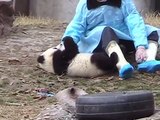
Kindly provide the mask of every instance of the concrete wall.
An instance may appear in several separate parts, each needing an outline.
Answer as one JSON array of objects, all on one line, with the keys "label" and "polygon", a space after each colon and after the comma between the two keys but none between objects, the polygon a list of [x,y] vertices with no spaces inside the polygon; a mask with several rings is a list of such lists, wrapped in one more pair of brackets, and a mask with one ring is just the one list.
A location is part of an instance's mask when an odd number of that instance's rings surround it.
[{"label": "concrete wall", "polygon": [[[52,18],[56,20],[61,20],[70,21],[74,15],[76,6],[79,0],[30,0],[30,15],[41,17],[48,17]],[[143,14],[152,10],[155,8],[155,0],[134,0],[136,5],[137,5],[138,10]]]},{"label": "concrete wall", "polygon": [[70,21],[75,13],[75,9],[77,4],[79,0],[30,0],[30,15],[41,17],[48,17],[52,18],[56,20],[61,20]]},{"label": "concrete wall", "polygon": [[137,8],[138,9],[140,13],[144,14],[148,12],[154,11],[155,9],[155,0],[134,0],[135,4],[136,4]]}]

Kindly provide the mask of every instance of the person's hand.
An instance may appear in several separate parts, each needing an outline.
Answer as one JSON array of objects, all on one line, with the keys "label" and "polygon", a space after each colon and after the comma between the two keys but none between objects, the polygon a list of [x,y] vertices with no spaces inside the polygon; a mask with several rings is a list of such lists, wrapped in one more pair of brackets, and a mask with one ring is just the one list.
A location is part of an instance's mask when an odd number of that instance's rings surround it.
[{"label": "person's hand", "polygon": [[144,46],[139,46],[136,50],[135,58],[137,63],[141,63],[145,61],[146,61],[147,57],[146,50]]}]

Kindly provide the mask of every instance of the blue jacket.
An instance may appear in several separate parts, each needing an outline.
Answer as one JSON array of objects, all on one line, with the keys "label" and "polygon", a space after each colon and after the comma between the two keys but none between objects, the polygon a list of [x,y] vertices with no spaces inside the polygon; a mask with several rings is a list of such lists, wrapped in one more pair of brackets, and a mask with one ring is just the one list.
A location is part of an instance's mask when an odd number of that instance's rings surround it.
[{"label": "blue jacket", "polygon": [[102,32],[105,27],[109,27],[113,28],[120,40],[121,39],[129,40],[134,41],[135,48],[141,45],[146,47],[147,49],[148,47],[148,42],[147,37],[151,32],[159,30],[159,29],[149,25],[145,25],[143,19],[139,14],[132,0],[122,0],[121,6],[120,8],[107,5],[103,5],[94,9],[90,9],[90,11],[87,7],[87,0],[80,0],[76,9],[76,13],[74,17],[67,27],[65,32],[62,38],[66,36],[71,36],[77,44],[80,52],[87,52],[91,53],[96,48],[100,41]]}]

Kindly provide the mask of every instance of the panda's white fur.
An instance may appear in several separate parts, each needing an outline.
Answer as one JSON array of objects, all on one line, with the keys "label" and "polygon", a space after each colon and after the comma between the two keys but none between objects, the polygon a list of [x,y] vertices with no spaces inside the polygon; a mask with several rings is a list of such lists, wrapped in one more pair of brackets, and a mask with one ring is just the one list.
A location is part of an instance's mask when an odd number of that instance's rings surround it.
[{"label": "panda's white fur", "polygon": [[44,69],[46,71],[51,73],[55,73],[53,67],[53,61],[52,57],[53,59],[53,54],[58,50],[59,50],[63,51],[64,49],[64,45],[62,44],[60,44],[55,47],[50,48],[48,49],[39,56],[39,58],[40,60],[38,61],[42,61],[43,58],[44,62],[43,60],[44,63],[43,64],[39,62],[39,64],[40,68]]},{"label": "panda's white fur", "polygon": [[103,75],[109,70],[113,69],[116,65],[117,61],[117,56],[115,52],[113,56],[112,54],[111,57],[107,56],[107,54],[104,55],[103,53],[92,53],[94,54],[88,53],[79,53],[78,51],[78,47],[70,37],[67,37],[65,41],[64,40],[64,44],[65,45],[61,44],[53,48],[50,48],[40,55],[37,60],[39,63],[40,68],[44,69],[46,71],[56,74],[60,75],[65,74],[69,76],[89,77],[94,77],[98,76]]},{"label": "panda's white fur", "polygon": [[67,73],[69,76],[73,76],[77,75],[75,76],[88,77],[94,77],[102,75],[106,73],[107,72],[100,69],[96,68],[98,67],[92,63],[91,64],[91,60],[92,54],[88,53],[80,53],[78,54],[77,54],[73,60],[71,62],[68,67]]},{"label": "panda's white fur", "polygon": [[57,51],[57,49],[55,48],[49,48],[49,49],[45,51],[45,52],[41,54],[41,56],[38,57],[40,58],[42,55],[44,57],[44,63],[43,64],[39,63],[40,68],[41,68],[48,72],[52,73],[53,72],[54,73],[53,65],[52,56],[55,51]]}]

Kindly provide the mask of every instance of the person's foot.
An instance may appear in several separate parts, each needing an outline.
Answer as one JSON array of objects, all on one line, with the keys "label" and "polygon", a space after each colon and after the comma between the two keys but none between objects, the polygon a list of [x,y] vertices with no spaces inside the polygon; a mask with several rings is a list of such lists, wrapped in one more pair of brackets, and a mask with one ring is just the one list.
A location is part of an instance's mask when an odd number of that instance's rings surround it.
[{"label": "person's foot", "polygon": [[138,64],[138,66],[137,70],[141,72],[155,73],[155,72],[160,70],[160,61],[154,60],[150,60],[152,61],[146,61],[140,64]]},{"label": "person's foot", "polygon": [[132,65],[128,64],[124,66],[119,70],[119,74],[120,78],[125,79],[130,78],[132,76],[134,69]]}]

